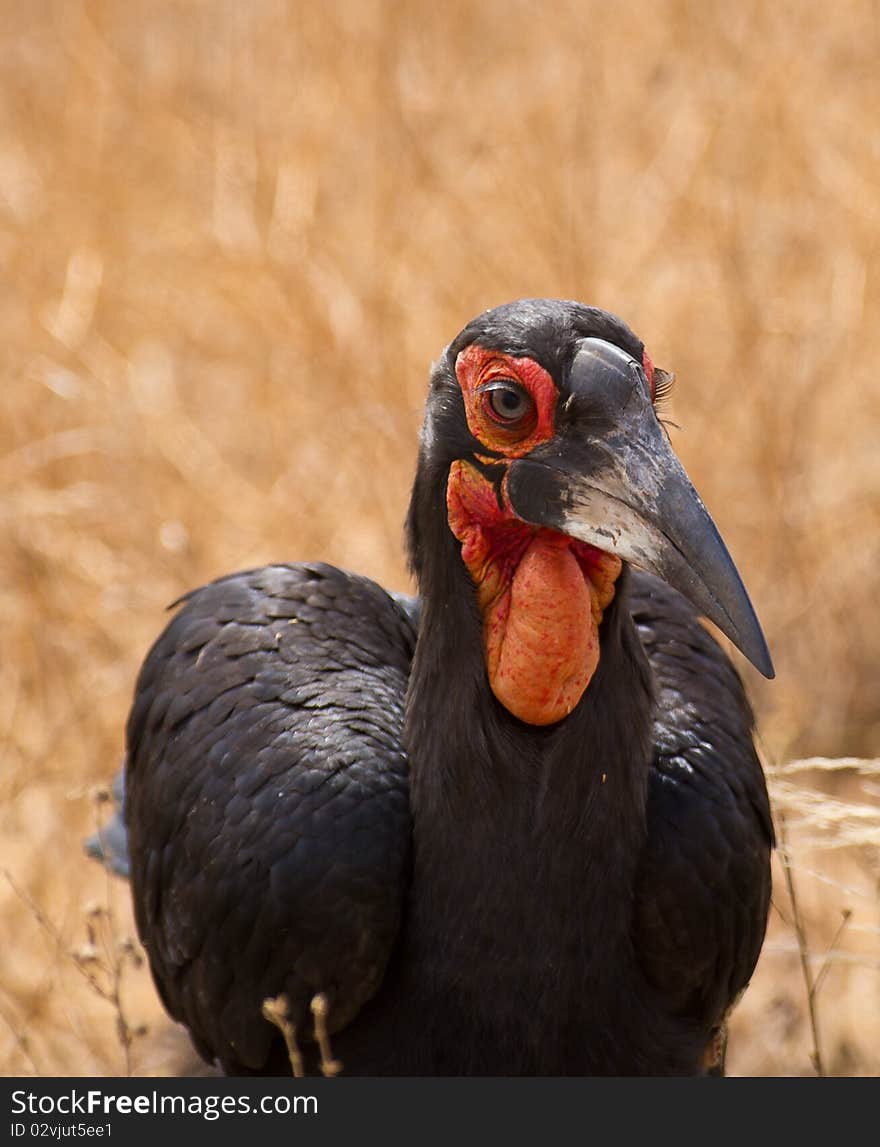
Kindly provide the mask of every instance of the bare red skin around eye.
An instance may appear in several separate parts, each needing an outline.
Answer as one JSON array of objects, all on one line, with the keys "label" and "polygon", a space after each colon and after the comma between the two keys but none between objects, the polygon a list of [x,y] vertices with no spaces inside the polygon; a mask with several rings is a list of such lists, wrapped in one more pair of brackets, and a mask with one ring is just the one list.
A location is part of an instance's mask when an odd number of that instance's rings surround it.
[{"label": "bare red skin around eye", "polygon": [[462,545],[462,558],[475,583],[483,621],[483,643],[489,681],[495,697],[517,718],[533,725],[548,725],[563,719],[576,706],[594,674],[599,658],[599,628],[604,610],[613,598],[621,560],[558,532],[524,523],[514,515],[505,498],[501,509],[493,485],[470,464],[459,460],[452,464],[446,489],[449,526]]},{"label": "bare red skin around eye", "polygon": [[[532,359],[512,356],[472,344],[458,355],[455,366],[456,374],[464,398],[467,421],[472,434],[490,449],[511,458],[524,456],[536,446],[552,437],[555,430],[555,412],[559,393],[548,372]],[[486,412],[480,387],[497,378],[511,378],[532,396],[535,413],[520,427],[498,423]]]},{"label": "bare red skin around eye", "polygon": [[652,401],[656,398],[656,394],[654,377],[655,367],[646,350],[643,353],[643,367],[650,389]]}]

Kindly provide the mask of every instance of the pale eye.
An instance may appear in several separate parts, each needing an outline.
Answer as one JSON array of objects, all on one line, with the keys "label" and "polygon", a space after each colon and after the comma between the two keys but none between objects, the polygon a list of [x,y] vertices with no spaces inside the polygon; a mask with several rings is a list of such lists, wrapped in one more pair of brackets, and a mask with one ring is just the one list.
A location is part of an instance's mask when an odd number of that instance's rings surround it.
[{"label": "pale eye", "polygon": [[497,421],[506,424],[515,424],[530,416],[533,410],[533,401],[530,395],[517,384],[508,380],[497,380],[487,384],[484,401],[489,414]]}]

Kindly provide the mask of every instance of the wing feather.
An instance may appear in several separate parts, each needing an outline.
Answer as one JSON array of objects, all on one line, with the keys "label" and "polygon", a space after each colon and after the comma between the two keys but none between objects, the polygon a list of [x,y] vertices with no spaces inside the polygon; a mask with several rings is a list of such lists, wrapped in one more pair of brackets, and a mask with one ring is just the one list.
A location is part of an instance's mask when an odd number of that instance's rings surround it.
[{"label": "wing feather", "polygon": [[169,1012],[187,1025],[202,1054],[232,1070],[257,1070],[266,1063],[276,1031],[259,1015],[263,998],[285,991],[301,1031],[314,993],[324,990],[331,1001],[331,1025],[336,1030],[348,1023],[379,986],[397,934],[407,881],[410,831],[406,758],[401,743],[404,700],[416,632],[410,602],[392,597],[374,583],[325,565],[271,566],[224,578],[189,595],[144,662],[127,728],[126,812],[136,919],[161,996]]},{"label": "wing feather", "polygon": [[750,980],[765,934],[770,892],[770,852],[773,845],[773,831],[765,778],[753,744],[753,715],[736,669],[697,617],[688,602],[657,579],[641,573],[633,579],[632,612],[653,669],[657,690],[653,758],[648,797],[648,835],[637,888],[635,935],[643,970],[668,999],[670,1010],[691,1015],[709,1030],[717,1026]]}]

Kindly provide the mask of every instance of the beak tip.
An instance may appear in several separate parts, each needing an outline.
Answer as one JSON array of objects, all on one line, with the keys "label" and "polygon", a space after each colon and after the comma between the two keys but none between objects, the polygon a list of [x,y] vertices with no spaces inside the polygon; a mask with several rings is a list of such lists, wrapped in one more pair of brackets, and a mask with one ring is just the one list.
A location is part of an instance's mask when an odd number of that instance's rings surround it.
[{"label": "beak tip", "polygon": [[754,668],[767,680],[774,680],[776,673],[768,646],[763,634],[756,621],[756,631],[750,636],[750,640],[743,642],[735,641],[736,645]]},{"label": "beak tip", "polygon": [[769,653],[765,648],[764,657],[757,663],[756,667],[768,681],[776,678],[776,671]]}]

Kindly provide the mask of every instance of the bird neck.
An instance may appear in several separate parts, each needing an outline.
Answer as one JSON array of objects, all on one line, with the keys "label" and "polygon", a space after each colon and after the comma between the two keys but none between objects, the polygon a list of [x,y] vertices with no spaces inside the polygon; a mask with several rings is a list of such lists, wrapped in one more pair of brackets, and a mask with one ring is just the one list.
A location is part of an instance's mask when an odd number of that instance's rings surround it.
[{"label": "bird neck", "polygon": [[[597,672],[576,708],[555,726],[533,727],[512,717],[494,697],[487,681],[478,609],[472,586],[460,561],[435,578],[429,568],[421,576],[423,609],[408,698],[405,735],[410,762],[414,849],[414,912],[427,933],[436,919],[447,936],[471,932],[490,948],[503,935],[520,944],[555,936],[555,942],[589,947],[589,937],[571,937],[589,920],[591,929],[629,928],[629,916],[619,905],[629,904],[644,833],[653,703],[650,671],[628,609],[625,572],[601,626],[601,653]],[[517,905],[524,934],[518,938],[508,919],[511,904]],[[569,899],[577,893],[575,912]]]}]

